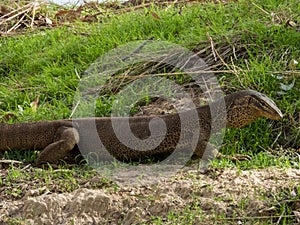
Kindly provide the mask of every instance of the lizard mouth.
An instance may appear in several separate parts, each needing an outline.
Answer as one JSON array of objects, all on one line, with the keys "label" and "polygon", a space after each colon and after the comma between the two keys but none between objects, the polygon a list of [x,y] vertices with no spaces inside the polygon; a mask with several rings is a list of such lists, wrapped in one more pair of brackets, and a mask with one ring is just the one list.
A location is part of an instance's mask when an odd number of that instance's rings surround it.
[{"label": "lizard mouth", "polygon": [[283,117],[283,115],[281,111],[277,106],[274,101],[263,94],[262,93],[260,97],[263,99],[263,102],[260,103],[266,106],[262,108],[263,114],[268,118],[274,120],[281,120]]},{"label": "lizard mouth", "polygon": [[271,106],[272,108],[272,112],[266,111],[264,113],[267,118],[274,120],[281,120],[283,117],[283,115],[279,108],[276,106],[275,105]]},{"label": "lizard mouth", "polygon": [[272,110],[274,112],[270,113],[270,117],[272,117],[269,119],[277,120],[281,120],[283,117],[283,115],[281,111],[275,104],[272,100],[272,103],[274,103],[272,106],[271,104]]},{"label": "lizard mouth", "polygon": [[282,116],[284,115],[280,114],[275,116],[273,114],[274,117],[270,119],[276,120],[280,120],[284,117]]}]

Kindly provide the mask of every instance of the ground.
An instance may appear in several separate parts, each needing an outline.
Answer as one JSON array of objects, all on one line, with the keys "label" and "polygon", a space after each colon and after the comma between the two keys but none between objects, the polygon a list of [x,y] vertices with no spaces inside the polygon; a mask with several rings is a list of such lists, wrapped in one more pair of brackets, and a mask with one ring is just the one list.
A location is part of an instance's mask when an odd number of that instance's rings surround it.
[{"label": "ground", "polygon": [[[261,224],[280,223],[287,216],[278,214],[278,206],[287,203],[291,206],[292,211],[289,216],[300,223],[300,200],[293,199],[297,194],[297,189],[300,185],[300,171],[296,169],[281,169],[274,167],[241,171],[236,169],[218,169],[212,170],[207,174],[200,174],[193,168],[189,167],[181,171],[174,176],[149,184],[141,185],[125,185],[112,182],[104,188],[94,189],[93,183],[101,182],[102,176],[98,174],[74,191],[69,193],[52,192],[45,186],[38,189],[31,189],[31,182],[21,184],[29,187],[27,193],[20,199],[8,198],[0,203],[0,214],[4,224],[9,224],[8,221],[16,221],[21,224],[113,224],[119,223],[124,224],[159,224],[157,217],[165,224],[173,224],[171,215],[175,213],[177,223],[181,217],[182,222],[187,221],[191,224],[253,224],[257,220]],[[282,199],[275,199],[278,193],[287,193]],[[185,218],[185,214],[194,213],[193,218]]]}]

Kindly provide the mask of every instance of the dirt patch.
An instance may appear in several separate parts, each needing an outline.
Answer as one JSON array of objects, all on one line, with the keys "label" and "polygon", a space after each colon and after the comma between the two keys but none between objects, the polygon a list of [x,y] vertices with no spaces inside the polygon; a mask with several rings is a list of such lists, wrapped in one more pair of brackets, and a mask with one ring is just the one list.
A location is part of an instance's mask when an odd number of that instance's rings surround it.
[{"label": "dirt patch", "polygon": [[[119,222],[123,224],[130,224],[140,222],[150,222],[153,216],[166,217],[170,211],[179,212],[187,208],[193,210],[193,205],[200,206],[204,216],[202,220],[207,221],[216,214],[223,214],[228,217],[235,216],[269,216],[274,214],[276,210],[271,204],[271,197],[284,190],[289,190],[291,196],[300,193],[295,193],[300,184],[300,171],[296,169],[289,169],[267,168],[269,169],[241,171],[235,169],[217,170],[205,175],[199,174],[194,170],[182,171],[175,176],[162,180],[155,184],[138,186],[120,185],[113,185],[107,188],[94,190],[82,187],[70,193],[46,193],[36,196],[36,191],[32,190],[19,200],[7,200],[0,203],[0,220],[7,221],[12,218],[18,218],[24,220],[26,224],[115,224]],[[300,204],[299,199],[295,204],[294,211],[296,217],[300,210]],[[240,206],[243,201],[243,207]]]}]

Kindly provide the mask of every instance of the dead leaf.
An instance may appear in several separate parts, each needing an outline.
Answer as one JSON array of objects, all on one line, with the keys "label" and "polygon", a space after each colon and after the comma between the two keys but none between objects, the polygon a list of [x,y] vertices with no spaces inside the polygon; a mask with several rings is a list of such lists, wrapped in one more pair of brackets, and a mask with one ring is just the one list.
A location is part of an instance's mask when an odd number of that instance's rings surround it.
[{"label": "dead leaf", "polygon": [[81,5],[78,9],[74,10],[62,10],[58,11],[55,15],[55,19],[56,18],[62,21],[67,22],[65,21],[72,22],[76,20],[79,20],[80,18],[81,13],[82,9],[82,7]]},{"label": "dead leaf", "polygon": [[288,85],[281,83],[280,84],[280,89],[284,91],[289,91],[294,87],[295,81],[294,79],[291,84],[286,84]]},{"label": "dead leaf", "polygon": [[3,16],[9,13],[10,11],[8,8],[3,5],[0,5],[0,16]]},{"label": "dead leaf", "polygon": [[17,106],[20,114],[22,115],[24,110],[22,106],[20,105]]},{"label": "dead leaf", "polygon": [[34,101],[30,103],[30,105],[32,109],[32,111],[36,112],[38,105],[39,101],[39,97],[37,97]]},{"label": "dead leaf", "polygon": [[152,12],[151,15],[156,19],[160,20],[161,18],[154,12]]},{"label": "dead leaf", "polygon": [[17,117],[15,114],[11,113],[7,113],[3,116],[3,120],[5,121],[9,121],[9,120],[14,118],[15,120]]},{"label": "dead leaf", "polygon": [[298,211],[293,211],[293,212],[296,217],[297,222],[300,223],[300,212]]},{"label": "dead leaf", "polygon": [[286,23],[287,26],[295,28],[296,26],[297,28],[297,25],[294,21],[290,20],[289,19]]},{"label": "dead leaf", "polygon": [[52,25],[53,24],[51,19],[50,19],[47,17],[45,17],[45,20],[46,24]]},{"label": "dead leaf", "polygon": [[297,60],[293,59],[289,62],[288,67],[288,68],[292,70],[296,70],[299,63]]},{"label": "dead leaf", "polygon": [[81,18],[81,21],[84,22],[96,22],[97,20],[97,14],[93,14],[95,15],[86,15],[85,17]]}]

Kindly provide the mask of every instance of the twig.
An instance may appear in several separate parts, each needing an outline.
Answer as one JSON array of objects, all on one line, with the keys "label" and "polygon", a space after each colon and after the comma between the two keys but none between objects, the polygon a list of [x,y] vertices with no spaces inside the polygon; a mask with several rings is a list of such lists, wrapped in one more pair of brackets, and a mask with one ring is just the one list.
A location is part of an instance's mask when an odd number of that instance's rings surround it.
[{"label": "twig", "polygon": [[36,0],[33,4],[32,17],[30,25],[31,28],[33,28],[33,25],[36,12],[36,7],[38,4],[38,3]]},{"label": "twig", "polygon": [[[114,11],[116,12],[125,13],[123,12],[135,11],[141,8],[149,7],[154,3],[152,2],[150,3],[140,4],[138,5],[125,8],[116,10]],[[172,2],[174,1],[169,2],[171,1],[161,2],[154,2],[156,6],[157,5],[169,5],[182,3],[193,2],[197,2],[197,0],[184,0],[180,1]]]},{"label": "twig", "polygon": [[[0,19],[4,19],[6,17],[10,16],[10,15],[15,13],[16,12],[20,10],[20,8],[16,9],[0,17]],[[33,3],[30,3],[26,5],[21,8],[25,8],[31,5]],[[6,19],[5,19],[6,21],[8,20]]]},{"label": "twig", "polygon": [[295,71],[291,70],[293,71],[268,71],[268,73],[275,74],[289,75],[294,76],[300,77],[300,71]]},{"label": "twig", "polygon": [[283,211],[278,219],[277,223],[275,224],[279,224],[283,216],[284,216],[285,210],[283,210]]},{"label": "twig", "polygon": [[270,15],[270,13],[265,10],[256,4],[257,3],[251,2],[251,4],[252,4],[263,12],[268,15]]},{"label": "twig", "polygon": [[232,218],[234,217],[226,218],[221,218],[218,220],[244,220],[259,219],[265,219],[280,218],[294,218],[297,216],[293,215],[287,215],[283,216],[282,215],[278,216],[259,216],[243,217],[238,217]]},{"label": "twig", "polygon": [[75,69],[75,73],[79,81],[80,79],[81,81],[81,78],[76,68]]},{"label": "twig", "polygon": [[276,143],[281,134],[281,133],[280,131],[271,145],[270,148],[273,148],[274,144]]},{"label": "twig", "polygon": [[[213,54],[216,54],[223,64],[224,65],[229,69],[230,69],[230,67],[223,59],[218,52],[214,47],[212,44],[212,50]],[[213,39],[209,36],[209,33],[207,33],[206,35],[210,41],[211,40]],[[231,69],[231,72],[236,75],[239,75],[236,73],[237,72]]]},{"label": "twig", "polygon": [[[137,79],[149,76],[173,76],[187,74],[184,72],[175,72],[173,73],[166,73],[148,74],[144,74],[136,76],[123,76],[125,75],[118,76],[114,76],[114,78],[120,78],[133,79]],[[188,72],[188,74],[199,74],[216,73],[233,73],[232,70],[221,70],[217,71],[207,70],[202,70],[200,71]]]},{"label": "twig", "polygon": [[[241,86],[244,87],[244,86],[240,78],[239,74],[236,69],[237,66],[236,66],[232,60],[232,57],[231,60],[232,66],[234,69],[234,73],[236,76]],[[239,68],[239,71],[245,71],[243,70]]]},{"label": "twig", "polygon": [[214,57],[214,60],[217,61],[216,53],[215,50],[214,43],[210,35],[208,34],[210,33],[206,33],[206,35],[210,42],[211,46],[212,53]]},{"label": "twig", "polygon": [[149,40],[144,41],[142,44],[135,49],[134,50],[134,51],[127,56],[126,56],[123,58],[122,59],[123,63],[124,62],[131,57],[142,50],[142,48],[144,48],[147,43],[153,39],[149,39]]},{"label": "twig", "polygon": [[76,104],[74,108],[73,106],[73,109],[69,117],[70,118],[72,118],[76,110],[80,103],[80,99]]},{"label": "twig", "polygon": [[[31,3],[31,6],[28,8],[10,17],[1,22],[0,21],[0,25],[8,21],[13,19],[18,16],[24,13],[26,13],[31,9],[32,5]],[[23,8],[25,8],[24,6]]]},{"label": "twig", "polygon": [[7,31],[5,32],[7,33],[11,33],[9,32],[17,28],[20,23],[24,18],[26,15],[26,14],[25,12],[19,21],[18,19],[18,22],[12,27]]}]

